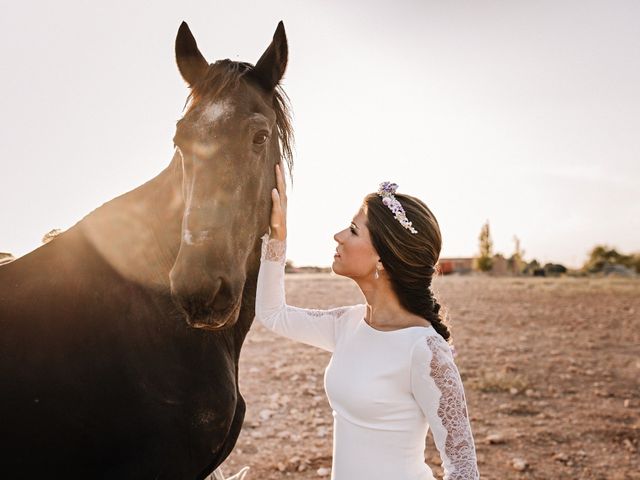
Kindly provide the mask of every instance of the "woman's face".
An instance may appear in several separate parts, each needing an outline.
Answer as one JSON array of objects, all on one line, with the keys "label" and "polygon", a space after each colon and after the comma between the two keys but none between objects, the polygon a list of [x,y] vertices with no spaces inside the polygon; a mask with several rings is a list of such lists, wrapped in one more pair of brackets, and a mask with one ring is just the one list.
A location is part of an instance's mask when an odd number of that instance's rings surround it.
[{"label": "woman's face", "polygon": [[361,208],[348,227],[334,235],[334,239],[338,243],[332,266],[332,270],[337,274],[351,278],[373,277],[379,257],[372,244],[367,226],[367,218],[362,208]]}]

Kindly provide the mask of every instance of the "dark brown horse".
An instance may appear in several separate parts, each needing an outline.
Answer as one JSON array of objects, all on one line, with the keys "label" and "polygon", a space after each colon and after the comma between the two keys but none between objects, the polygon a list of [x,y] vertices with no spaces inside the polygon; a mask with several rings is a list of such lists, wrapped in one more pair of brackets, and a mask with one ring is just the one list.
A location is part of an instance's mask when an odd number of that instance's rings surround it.
[{"label": "dark brown horse", "polygon": [[238,363],[241,347],[254,317],[254,305],[261,236],[268,231],[271,189],[275,186],[274,166],[284,158],[291,169],[290,126],[286,98],[278,85],[287,63],[287,44],[283,24],[279,23],[272,42],[255,65],[223,60],[210,65],[201,54],[187,25],[181,24],[176,41],[176,64],[191,89],[189,106],[176,128],[174,157],[168,167],[144,185],[101,206],[54,240],[0,269],[0,466],[3,478],[164,479],[203,479],[230,454],[241,428],[246,406],[238,389]]}]

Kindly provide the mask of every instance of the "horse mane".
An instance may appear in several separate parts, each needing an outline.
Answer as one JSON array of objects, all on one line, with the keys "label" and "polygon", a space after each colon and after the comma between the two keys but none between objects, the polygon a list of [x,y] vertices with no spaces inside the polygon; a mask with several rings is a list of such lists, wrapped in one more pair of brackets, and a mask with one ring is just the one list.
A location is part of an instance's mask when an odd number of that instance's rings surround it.
[{"label": "horse mane", "polygon": [[[238,87],[241,78],[253,71],[254,66],[246,62],[238,62],[225,59],[211,64],[204,76],[193,86],[185,104],[187,113],[203,100],[213,99],[233,91]],[[294,141],[289,98],[280,85],[277,85],[274,91],[273,106],[276,116],[276,123],[281,153],[287,163],[290,175],[293,168],[293,147]]]}]

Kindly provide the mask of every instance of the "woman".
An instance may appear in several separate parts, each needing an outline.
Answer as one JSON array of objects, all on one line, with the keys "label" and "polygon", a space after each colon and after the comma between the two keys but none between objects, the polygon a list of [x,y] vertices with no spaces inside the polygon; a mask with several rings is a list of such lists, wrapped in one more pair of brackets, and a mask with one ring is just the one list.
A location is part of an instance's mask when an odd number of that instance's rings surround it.
[{"label": "woman", "polygon": [[283,336],[333,352],[325,373],[325,388],[334,415],[332,480],[431,480],[435,478],[424,460],[425,437],[430,427],[442,460],[445,480],[479,478],[475,450],[462,383],[447,341],[451,335],[438,314],[440,307],[429,288],[442,245],[438,223],[426,205],[414,197],[394,193],[398,185],[384,182],[376,194],[368,194],[349,227],[334,236],[337,246],[332,267],[334,273],[354,279],[367,300],[365,304],[322,310],[304,309],[285,305],[284,274],[286,230],[286,198],[284,172],[276,165],[277,188],[272,193],[271,232],[264,236],[256,299],[256,319],[267,328]]}]

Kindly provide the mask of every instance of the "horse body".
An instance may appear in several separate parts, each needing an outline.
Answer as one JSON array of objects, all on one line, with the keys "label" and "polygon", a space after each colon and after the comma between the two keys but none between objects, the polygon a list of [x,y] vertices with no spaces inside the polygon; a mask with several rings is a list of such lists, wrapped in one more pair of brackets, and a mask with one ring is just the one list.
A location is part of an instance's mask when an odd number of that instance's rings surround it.
[{"label": "horse body", "polygon": [[[268,228],[269,192],[273,185],[273,165],[281,158],[277,140],[262,148],[252,144],[250,154],[263,162],[264,171],[248,165],[254,176],[241,172],[238,181],[246,183],[252,213],[246,213],[246,200],[230,195],[233,205],[220,199],[229,193],[224,187],[208,184],[214,195],[207,197],[205,188],[195,188],[205,175],[196,173],[222,151],[227,158],[243,160],[243,154],[232,151],[239,139],[224,142],[201,139],[195,146],[185,140],[192,127],[185,122],[186,136],[179,125],[176,140],[177,150],[170,165],[154,179],[98,208],[73,227],[31,253],[0,268],[0,380],[3,386],[0,401],[0,461],[5,475],[15,479],[52,475],[57,478],[151,478],[184,479],[205,478],[229,455],[237,439],[246,408],[238,387],[238,363],[241,347],[253,319],[261,234]],[[224,99],[232,104],[238,116],[242,103],[236,100],[238,93],[246,99],[248,92],[231,88]],[[224,242],[238,246],[235,258],[226,249],[222,260],[214,254]],[[194,101],[192,112],[205,111],[212,103]],[[259,87],[255,96],[269,99],[270,89]],[[178,62],[184,77],[185,64],[177,45]],[[225,212],[210,207],[223,203]],[[195,55],[193,48],[187,50],[187,59]],[[236,230],[223,224],[224,216]],[[183,24],[176,44],[185,33]],[[193,212],[205,211],[200,218]]]},{"label": "horse body", "polygon": [[[126,278],[97,249],[84,225],[107,213],[98,209],[82,222],[35,251],[0,269],[0,311],[2,319],[21,319],[2,323],[0,371],[4,383],[2,405],[2,463],[6,468],[13,464],[12,478],[28,478],[54,471],[67,477],[114,478],[196,478],[227,455],[236,439],[229,435],[234,418],[240,423],[245,408],[237,384],[237,363],[242,343],[252,320],[255,277],[248,279],[243,297],[245,304],[235,329],[216,332],[189,327],[173,303],[169,291],[142,285],[137,278]],[[116,203],[128,200],[126,195]]]}]

